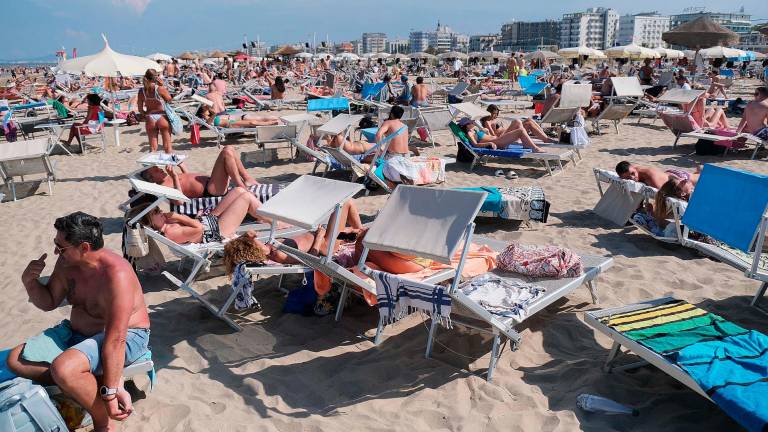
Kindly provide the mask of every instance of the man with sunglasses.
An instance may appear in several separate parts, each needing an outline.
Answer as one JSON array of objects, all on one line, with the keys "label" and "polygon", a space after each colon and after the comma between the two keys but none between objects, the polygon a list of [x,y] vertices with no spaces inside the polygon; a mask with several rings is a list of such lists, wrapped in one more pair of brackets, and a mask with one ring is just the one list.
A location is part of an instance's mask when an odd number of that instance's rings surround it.
[{"label": "man with sunglasses", "polygon": [[45,384],[56,384],[90,413],[95,430],[112,430],[115,426],[113,420],[123,420],[132,413],[131,397],[123,386],[122,372],[125,365],[142,358],[148,351],[150,323],[140,284],[130,264],[118,254],[104,248],[102,224],[97,218],[80,211],[57,219],[55,223],[54,253],[58,255],[52,274],[47,281],[41,281],[40,276],[46,265],[47,252],[29,263],[21,278],[31,302],[41,310],[51,311],[59,307],[65,298],[72,307],[70,318],[13,349],[8,358],[8,368],[18,375]]},{"label": "man with sunglasses", "polygon": [[768,87],[763,86],[756,89],[754,93],[754,100],[748,103],[744,110],[743,117],[737,130],[739,133],[744,132],[752,134],[763,140],[768,140]]}]

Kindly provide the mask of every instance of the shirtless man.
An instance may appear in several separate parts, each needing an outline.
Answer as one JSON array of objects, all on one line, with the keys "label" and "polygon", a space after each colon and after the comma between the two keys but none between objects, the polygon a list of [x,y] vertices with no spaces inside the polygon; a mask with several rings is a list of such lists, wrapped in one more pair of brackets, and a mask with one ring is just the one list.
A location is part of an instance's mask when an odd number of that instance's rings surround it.
[{"label": "shirtless man", "polygon": [[235,154],[231,146],[224,146],[217,159],[209,177],[203,174],[188,172],[183,163],[178,166],[180,173],[176,172],[172,165],[166,166],[165,171],[157,166],[149,167],[141,173],[141,177],[145,180],[156,184],[177,189],[190,198],[197,198],[209,196],[221,196],[226,194],[231,182],[235,186],[246,188],[259,183],[248,174],[239,158]]},{"label": "shirtless man", "polygon": [[386,152],[383,156],[385,159],[392,156],[398,156],[409,157],[409,149],[408,145],[409,139],[408,127],[400,120],[404,113],[404,109],[400,106],[395,105],[391,109],[388,119],[384,121],[377,131],[375,138],[375,143],[382,143],[382,138],[395,134],[389,141]]},{"label": "shirtless man", "polygon": [[754,93],[754,100],[748,103],[744,111],[743,117],[738,127],[737,132],[744,132],[752,134],[764,140],[768,140],[768,87],[763,86],[756,89]]},{"label": "shirtless man", "polygon": [[669,169],[665,171],[652,167],[647,167],[632,165],[627,161],[623,161],[616,165],[616,173],[623,179],[636,181],[658,189],[672,177],[675,177],[680,179],[690,181],[695,187],[700,175],[701,167],[698,167],[695,173],[691,173],[677,169]]},{"label": "shirtless man", "polygon": [[226,112],[226,108],[221,87],[227,85],[221,80],[216,80],[209,85],[209,92],[205,96],[205,98],[211,101],[214,105],[210,108],[217,116]]},{"label": "shirtless man", "polygon": [[164,75],[167,77],[174,77],[178,76],[179,70],[178,64],[176,59],[173,59],[172,62],[167,63],[165,66],[164,71]]},{"label": "shirtless man", "polygon": [[411,92],[411,105],[415,107],[425,107],[429,105],[428,99],[429,93],[429,89],[428,85],[424,84],[424,79],[420,76],[416,78],[416,84],[412,87]]},{"label": "shirtless man", "polygon": [[[36,343],[31,340],[14,348],[10,353],[7,362],[9,369],[18,375],[45,384],[55,384],[91,413],[95,431],[115,430],[116,426],[113,420],[122,421],[133,412],[131,397],[123,386],[122,372],[125,365],[142,358],[148,350],[150,322],[140,284],[130,264],[112,251],[103,248],[102,226],[97,218],[81,212],[77,212],[55,220],[54,254],[59,255],[49,280],[41,284],[39,277],[46,265],[47,252],[29,263],[21,277],[31,303],[43,311],[55,311],[66,297],[72,308],[70,317],[47,334],[64,351],[57,353],[25,352],[25,347]],[[104,371],[100,378],[93,373],[100,368]]]}]

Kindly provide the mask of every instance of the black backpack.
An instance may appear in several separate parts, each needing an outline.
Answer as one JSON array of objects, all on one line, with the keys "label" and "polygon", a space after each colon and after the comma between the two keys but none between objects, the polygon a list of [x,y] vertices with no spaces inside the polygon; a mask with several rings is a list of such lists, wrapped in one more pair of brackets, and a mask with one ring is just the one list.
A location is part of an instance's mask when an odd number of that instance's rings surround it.
[{"label": "black backpack", "polygon": [[457,141],[458,148],[456,158],[458,162],[467,163],[472,163],[474,160],[474,155],[459,141]]},{"label": "black backpack", "polygon": [[699,139],[695,145],[695,151],[697,155],[706,156],[714,156],[723,154],[724,150],[722,147],[715,144],[714,141],[709,140]]}]

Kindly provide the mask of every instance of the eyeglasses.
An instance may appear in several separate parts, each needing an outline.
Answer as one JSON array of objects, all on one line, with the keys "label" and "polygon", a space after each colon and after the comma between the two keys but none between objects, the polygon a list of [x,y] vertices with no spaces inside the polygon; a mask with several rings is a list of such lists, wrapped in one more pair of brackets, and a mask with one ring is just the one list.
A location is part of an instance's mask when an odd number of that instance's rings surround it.
[{"label": "eyeglasses", "polygon": [[72,245],[64,247],[61,247],[57,245],[54,245],[54,249],[55,253],[60,254],[58,255],[62,254],[63,251],[69,248],[75,247]]}]

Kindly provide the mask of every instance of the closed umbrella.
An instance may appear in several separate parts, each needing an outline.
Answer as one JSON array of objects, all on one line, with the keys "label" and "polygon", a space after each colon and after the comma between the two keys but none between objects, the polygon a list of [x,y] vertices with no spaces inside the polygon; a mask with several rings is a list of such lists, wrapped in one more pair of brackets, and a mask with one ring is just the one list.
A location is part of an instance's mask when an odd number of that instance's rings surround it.
[{"label": "closed umbrella", "polygon": [[702,16],[694,20],[685,23],[673,29],[662,34],[662,39],[669,44],[679,45],[695,49],[699,49],[703,47],[724,46],[733,45],[739,42],[739,36],[734,32],[716,23],[706,16]]},{"label": "closed umbrella", "polygon": [[153,69],[159,72],[162,71],[162,67],[156,62],[147,58],[122,54],[116,52],[111,49],[105,36],[102,34],[105,44],[104,50],[96,54],[77,58],[61,62],[59,68],[67,73],[76,74],[85,73],[87,76],[98,77],[141,76],[149,69]]},{"label": "closed umbrella", "polygon": [[147,56],[145,57],[147,58],[154,61],[163,61],[168,62],[172,60],[172,56],[166,54],[158,53],[154,53]]}]

